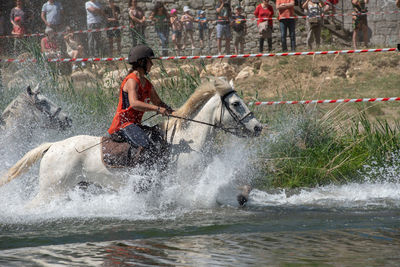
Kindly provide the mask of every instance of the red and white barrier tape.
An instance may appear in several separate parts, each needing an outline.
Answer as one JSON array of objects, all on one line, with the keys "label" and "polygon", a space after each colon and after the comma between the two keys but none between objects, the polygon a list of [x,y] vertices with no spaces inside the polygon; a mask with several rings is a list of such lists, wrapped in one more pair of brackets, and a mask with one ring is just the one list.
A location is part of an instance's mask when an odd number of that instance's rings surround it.
[{"label": "red and white barrier tape", "polygon": [[400,97],[391,97],[389,98],[367,98],[351,99],[347,99],[325,100],[313,100],[291,101],[279,101],[257,102],[250,102],[249,105],[253,105],[257,106],[264,105],[274,105],[291,104],[289,105],[298,104],[316,104],[337,103],[349,103],[370,102],[385,102],[400,101]]},{"label": "red and white barrier tape", "polygon": [[174,60],[179,59],[184,60],[189,59],[187,60],[198,59],[212,59],[235,58],[240,58],[263,57],[286,56],[294,56],[317,55],[340,54],[364,53],[373,52],[392,52],[397,50],[397,48],[384,48],[380,49],[372,49],[352,50],[348,50],[326,51],[320,51],[300,52],[296,52],[274,53],[266,53],[252,54],[230,55],[224,55],[202,56],[178,56],[164,57],[160,57],[160,59],[165,60]]},{"label": "red and white barrier tape", "polygon": [[[286,56],[294,56],[317,55],[347,54],[366,53],[375,52],[393,52],[399,50],[396,48],[381,48],[379,49],[373,49],[351,50],[324,51],[295,52],[279,53],[242,54],[238,55],[217,55],[189,56],[182,56],[160,57],[157,59],[164,60],[184,60],[207,59],[239,58],[263,57]],[[47,62],[89,62],[112,61],[123,61],[129,59],[125,57],[118,57],[116,58],[62,58],[48,59]],[[0,62],[14,62],[18,63],[27,62],[36,62],[36,59],[0,59]]]},{"label": "red and white barrier tape", "polygon": [[[346,13],[348,14],[341,13],[335,14],[331,14],[316,16],[321,18],[326,17],[339,17],[359,15],[374,15],[391,14],[395,14],[400,13],[400,11],[394,10],[396,11],[381,11],[377,12],[355,13]],[[110,27],[95,29],[85,30],[81,30],[73,31],[75,34],[95,32],[100,32],[114,30],[119,30],[127,28],[130,28],[130,26],[119,26],[115,27]],[[0,36],[0,39],[9,38],[32,37],[40,36],[44,36],[46,34],[42,33],[34,33],[32,34],[26,34],[18,36],[8,35],[10,36]],[[257,21],[260,19],[258,18],[250,18],[248,19],[237,19],[233,21]],[[309,16],[291,16],[293,17],[288,17],[288,19],[305,19]],[[270,19],[267,18],[263,20],[271,20],[276,21],[279,19],[276,17],[274,17]],[[225,22],[222,20],[207,20],[210,22]],[[64,32],[58,32],[54,34],[56,34],[61,35],[66,33]],[[151,20],[147,20],[150,21],[151,23]]]}]

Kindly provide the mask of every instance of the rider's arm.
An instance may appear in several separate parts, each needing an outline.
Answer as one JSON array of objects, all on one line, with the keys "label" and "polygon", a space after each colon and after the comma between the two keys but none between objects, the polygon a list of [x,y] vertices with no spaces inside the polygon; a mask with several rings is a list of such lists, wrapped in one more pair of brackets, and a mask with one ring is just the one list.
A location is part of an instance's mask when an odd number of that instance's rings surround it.
[{"label": "rider's arm", "polygon": [[[139,86],[137,82],[133,79],[129,79],[126,83],[124,87],[124,92],[125,90],[128,94],[128,98],[130,106],[131,107],[136,110],[141,111],[151,111],[158,112],[164,114],[165,114],[166,110],[166,108],[151,104],[143,102],[138,99],[138,95],[137,93]],[[151,98],[150,100],[154,103],[156,102],[153,102]]]}]

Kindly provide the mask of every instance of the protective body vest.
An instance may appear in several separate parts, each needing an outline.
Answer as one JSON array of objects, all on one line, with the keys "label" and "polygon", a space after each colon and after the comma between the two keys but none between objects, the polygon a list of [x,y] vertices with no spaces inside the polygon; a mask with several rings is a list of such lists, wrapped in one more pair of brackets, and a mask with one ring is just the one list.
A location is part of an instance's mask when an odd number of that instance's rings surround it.
[{"label": "protective body vest", "polygon": [[[134,124],[140,124],[144,113],[145,112],[136,110],[130,106],[123,103],[130,102],[123,99],[127,97],[127,95],[123,90],[126,83],[129,79],[134,79],[138,85],[138,93],[137,91],[138,100],[146,103],[150,103],[150,97],[152,88],[152,84],[146,79],[145,85],[143,88],[140,82],[135,73],[131,73],[124,79],[122,83],[120,88],[119,101],[116,113],[109,129],[107,133],[112,134],[129,125]],[[126,95],[124,98],[124,93]]]}]

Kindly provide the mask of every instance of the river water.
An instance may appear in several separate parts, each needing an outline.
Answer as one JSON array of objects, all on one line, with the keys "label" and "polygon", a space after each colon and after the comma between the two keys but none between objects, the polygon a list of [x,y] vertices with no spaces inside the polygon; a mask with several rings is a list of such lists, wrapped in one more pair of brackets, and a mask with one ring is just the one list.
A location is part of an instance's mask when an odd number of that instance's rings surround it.
[{"label": "river water", "polygon": [[[390,179],[382,179],[377,183],[366,181],[362,183],[288,191],[282,190],[263,191],[255,189],[251,192],[249,204],[240,209],[235,202],[238,172],[242,176],[241,181],[252,182],[251,149],[242,141],[234,139],[225,145],[223,150],[210,162],[204,171],[198,174],[188,173],[187,177],[178,180],[174,177],[160,177],[154,174],[154,178],[162,181],[158,187],[143,193],[133,193],[131,185],[143,178],[130,173],[127,185],[118,192],[108,191],[100,193],[95,190],[87,192],[71,188],[66,197],[49,202],[36,209],[26,209],[25,205],[37,193],[38,179],[38,163],[28,173],[0,188],[0,266],[396,266],[400,265],[400,182],[391,175]],[[34,131],[25,139],[11,134],[3,134],[0,138],[0,174],[12,166],[22,155],[42,142],[60,140],[68,136],[83,133],[85,129],[73,129],[66,133]]]}]

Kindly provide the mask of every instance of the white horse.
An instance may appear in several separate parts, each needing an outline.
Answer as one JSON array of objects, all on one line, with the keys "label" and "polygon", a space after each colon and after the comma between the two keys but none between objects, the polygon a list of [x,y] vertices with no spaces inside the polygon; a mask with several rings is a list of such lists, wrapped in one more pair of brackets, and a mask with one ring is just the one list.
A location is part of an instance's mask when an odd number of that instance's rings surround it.
[{"label": "white horse", "polygon": [[[190,119],[184,120],[175,118],[165,121],[161,126],[167,140],[174,144],[189,144],[191,153],[182,154],[178,155],[178,169],[194,167],[185,165],[189,157],[197,157],[200,153],[207,153],[207,145],[212,143],[217,129],[221,129],[239,136],[245,137],[258,136],[262,130],[261,124],[257,121],[252,113],[227,81],[221,78],[210,78],[210,80],[202,84],[198,88],[181,108],[176,111],[176,116]],[[57,142],[43,144],[30,151],[9,170],[0,180],[0,186],[9,182],[21,174],[27,171],[32,164],[41,159],[39,175],[39,192],[30,204],[34,206],[62,194],[76,186],[82,179],[82,174],[87,182],[116,189],[123,185],[124,181],[111,173],[103,163],[101,158],[100,137],[80,135]]]},{"label": "white horse", "polygon": [[36,128],[64,129],[71,126],[71,119],[60,108],[39,92],[39,84],[33,91],[30,86],[27,87],[26,92],[22,93],[8,105],[0,117],[0,129],[7,130],[20,127],[29,129]]}]

